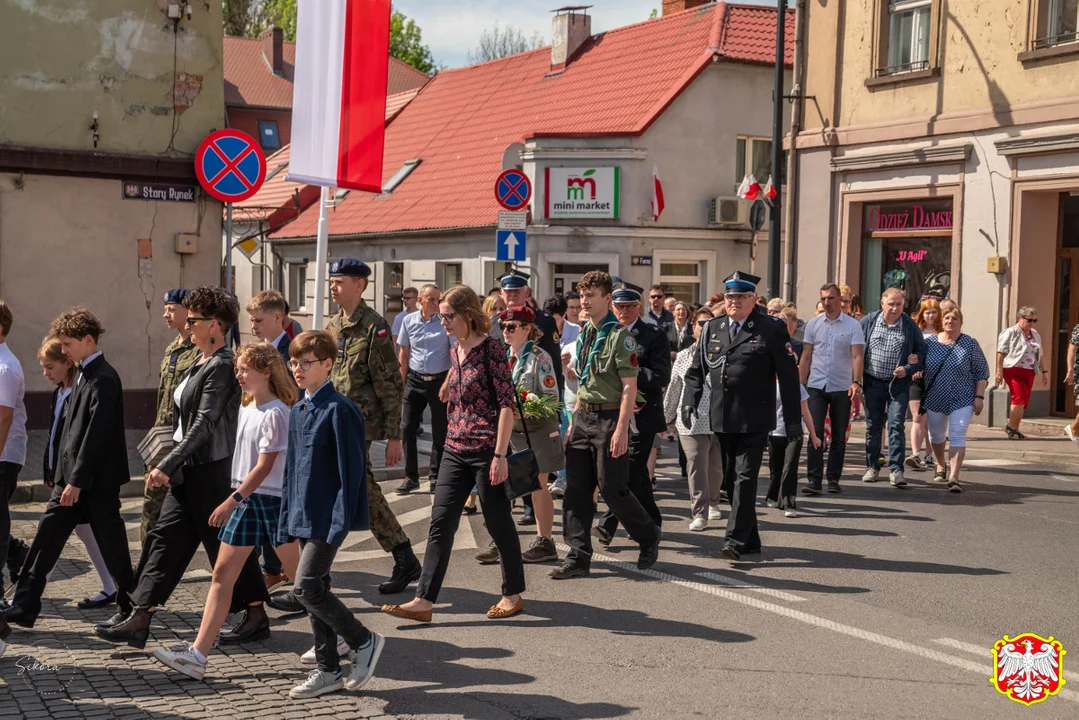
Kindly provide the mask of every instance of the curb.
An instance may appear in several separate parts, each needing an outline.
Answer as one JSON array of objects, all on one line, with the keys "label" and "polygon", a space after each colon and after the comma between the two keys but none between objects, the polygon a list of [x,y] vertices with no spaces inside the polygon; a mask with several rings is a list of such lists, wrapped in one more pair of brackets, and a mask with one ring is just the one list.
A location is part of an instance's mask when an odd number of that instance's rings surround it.
[{"label": "curb", "polygon": [[[1033,463],[1039,463],[1055,465],[1074,465],[1079,459],[1079,452],[1073,454],[1052,452],[1040,450],[1030,450],[976,447],[967,445],[967,457],[974,459],[999,458],[1006,459],[1021,460]],[[866,438],[852,435],[848,443],[848,449],[853,445],[864,445]]]}]

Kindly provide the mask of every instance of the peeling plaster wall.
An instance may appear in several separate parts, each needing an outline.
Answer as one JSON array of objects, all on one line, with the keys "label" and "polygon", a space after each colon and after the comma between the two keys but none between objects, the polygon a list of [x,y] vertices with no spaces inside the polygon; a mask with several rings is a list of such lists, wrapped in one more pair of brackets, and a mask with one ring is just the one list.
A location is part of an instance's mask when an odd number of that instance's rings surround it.
[{"label": "peeling plaster wall", "polygon": [[93,150],[92,113],[99,112],[100,151],[149,154],[192,153],[210,130],[224,127],[221,2],[192,1],[193,20],[182,20],[177,33],[166,16],[167,0],[0,0],[0,142],[39,147]]}]

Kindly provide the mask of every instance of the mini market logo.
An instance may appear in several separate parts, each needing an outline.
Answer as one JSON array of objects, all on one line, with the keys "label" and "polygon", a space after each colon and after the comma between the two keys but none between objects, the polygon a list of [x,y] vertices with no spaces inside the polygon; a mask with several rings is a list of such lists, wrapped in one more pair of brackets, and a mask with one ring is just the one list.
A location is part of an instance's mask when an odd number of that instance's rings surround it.
[{"label": "mini market logo", "polygon": [[620,169],[616,167],[593,167],[591,168],[547,168],[547,216],[555,218],[619,218]]},{"label": "mini market logo", "polygon": [[1011,639],[1006,635],[993,647],[994,673],[990,680],[999,692],[1015,702],[1028,706],[1044,701],[1049,697],[1057,694],[1066,682],[1063,677],[1063,657],[1066,653],[1061,643],[1050,636],[1046,639],[1036,634],[1025,633]]},{"label": "mini market logo", "polygon": [[587,199],[594,201],[596,198],[596,183],[592,176],[596,173],[595,169],[588,169],[578,177],[567,177],[567,184],[566,197],[567,201],[586,200],[586,189],[590,190],[590,195]]}]

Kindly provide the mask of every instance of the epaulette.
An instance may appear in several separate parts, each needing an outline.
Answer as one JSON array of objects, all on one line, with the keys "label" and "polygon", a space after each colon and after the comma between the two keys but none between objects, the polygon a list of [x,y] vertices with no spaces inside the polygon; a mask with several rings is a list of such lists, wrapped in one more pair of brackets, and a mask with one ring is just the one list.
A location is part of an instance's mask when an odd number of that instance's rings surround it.
[{"label": "epaulette", "polygon": [[539,356],[542,352],[541,348],[538,348],[540,347],[534,345],[531,350],[532,354]]}]

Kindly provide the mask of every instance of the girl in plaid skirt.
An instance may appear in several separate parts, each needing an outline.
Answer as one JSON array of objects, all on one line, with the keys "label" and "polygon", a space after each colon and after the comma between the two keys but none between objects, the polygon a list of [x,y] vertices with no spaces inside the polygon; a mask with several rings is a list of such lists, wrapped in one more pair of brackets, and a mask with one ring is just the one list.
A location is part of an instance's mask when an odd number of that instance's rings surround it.
[{"label": "girl in plaid skirt", "polygon": [[[236,357],[236,375],[244,394],[237,427],[237,438],[232,465],[232,486],[237,490],[210,515],[209,525],[222,528],[219,534],[221,544],[198,636],[193,645],[180,644],[155,651],[154,656],[168,666],[192,678],[201,679],[205,673],[208,655],[228,612],[234,584],[254,547],[270,544],[275,545],[281,507],[281,496],[288,437],[289,409],[298,399],[298,392],[276,347],[266,343],[245,346]],[[293,542],[276,548],[288,577],[295,577],[299,558],[297,544]],[[263,632],[244,640],[258,640],[269,634],[268,626]]]}]

